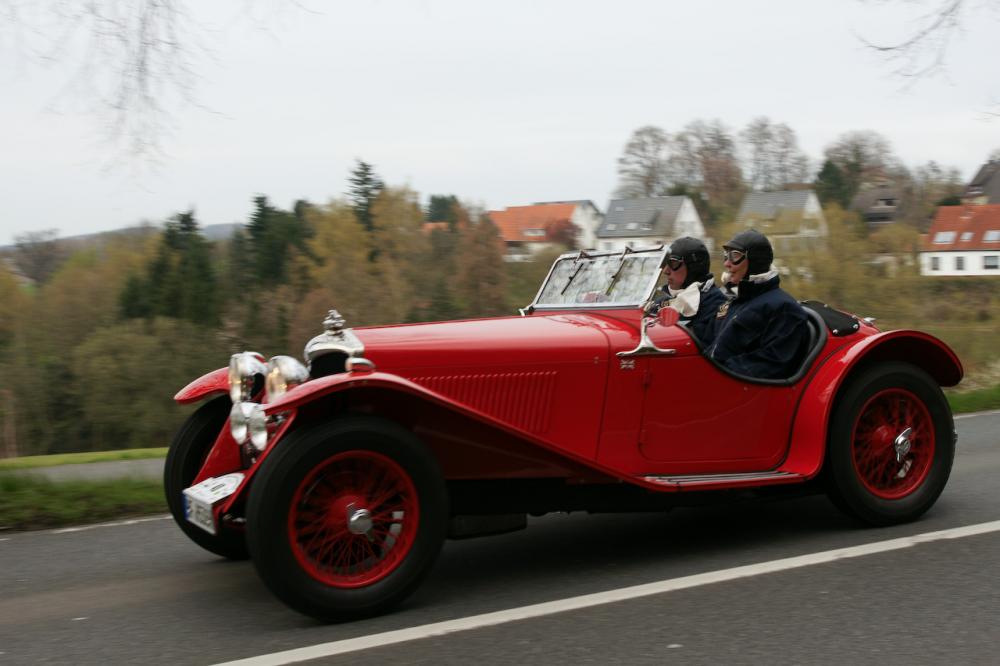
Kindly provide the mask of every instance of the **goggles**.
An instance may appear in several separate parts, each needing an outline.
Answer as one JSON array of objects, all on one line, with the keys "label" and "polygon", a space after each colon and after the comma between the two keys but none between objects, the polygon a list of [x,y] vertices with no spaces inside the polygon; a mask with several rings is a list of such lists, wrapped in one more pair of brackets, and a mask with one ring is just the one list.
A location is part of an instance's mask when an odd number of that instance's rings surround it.
[{"label": "goggles", "polygon": [[673,271],[679,270],[684,264],[684,260],[680,257],[674,256],[668,256],[666,262],[667,266]]},{"label": "goggles", "polygon": [[738,265],[746,258],[747,254],[745,251],[732,249],[727,249],[723,251],[723,260],[729,262],[733,265]]}]

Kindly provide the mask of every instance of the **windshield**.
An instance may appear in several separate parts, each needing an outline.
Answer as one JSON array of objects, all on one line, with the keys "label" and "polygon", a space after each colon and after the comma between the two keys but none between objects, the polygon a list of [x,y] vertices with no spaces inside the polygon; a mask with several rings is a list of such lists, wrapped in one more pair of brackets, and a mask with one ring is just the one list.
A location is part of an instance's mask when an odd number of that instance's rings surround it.
[{"label": "windshield", "polygon": [[647,300],[658,279],[665,250],[661,245],[652,248],[612,253],[589,254],[582,252],[564,255],[557,260],[534,302],[533,307],[598,306],[639,306]]}]

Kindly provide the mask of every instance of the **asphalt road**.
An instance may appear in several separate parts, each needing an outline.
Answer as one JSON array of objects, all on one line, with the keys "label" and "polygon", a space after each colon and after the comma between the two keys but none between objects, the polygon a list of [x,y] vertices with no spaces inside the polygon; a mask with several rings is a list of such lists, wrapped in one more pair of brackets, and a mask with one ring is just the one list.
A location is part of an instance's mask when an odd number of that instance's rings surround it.
[{"label": "asphalt road", "polygon": [[[263,655],[664,580],[1000,520],[1000,412],[958,419],[959,451],[951,481],[935,507],[918,523],[886,529],[860,529],[820,497],[655,514],[548,516],[531,521],[528,530],[508,535],[447,544],[435,569],[419,591],[394,614],[360,622],[326,627],[289,610],[263,589],[250,564],[219,561],[187,541],[168,518],[68,531],[0,534],[0,664],[209,664]],[[1000,530],[757,575],[362,650],[317,661],[324,664],[449,663],[648,663],[995,664],[1000,656]]]}]

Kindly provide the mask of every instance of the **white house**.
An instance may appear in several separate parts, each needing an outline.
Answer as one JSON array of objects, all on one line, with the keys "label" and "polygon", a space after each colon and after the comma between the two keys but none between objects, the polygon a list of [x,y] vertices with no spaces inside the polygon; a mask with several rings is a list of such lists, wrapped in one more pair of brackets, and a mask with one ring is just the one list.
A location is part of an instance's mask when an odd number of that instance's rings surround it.
[{"label": "white house", "polygon": [[704,240],[711,250],[711,241],[706,237],[705,230],[699,215],[691,199],[686,196],[670,196],[611,200],[603,222],[598,229],[595,249],[603,251],[667,243],[679,237],[690,236]]},{"label": "white house", "polygon": [[925,239],[920,254],[920,274],[927,276],[1000,276],[1000,204],[983,204],[985,205],[943,206],[938,208],[935,218]]},{"label": "white house", "polygon": [[788,190],[775,192],[753,192],[746,195],[737,216],[737,223],[748,228],[752,227],[768,236],[776,253],[810,247],[823,241],[828,234],[826,222],[818,198],[812,190]]}]

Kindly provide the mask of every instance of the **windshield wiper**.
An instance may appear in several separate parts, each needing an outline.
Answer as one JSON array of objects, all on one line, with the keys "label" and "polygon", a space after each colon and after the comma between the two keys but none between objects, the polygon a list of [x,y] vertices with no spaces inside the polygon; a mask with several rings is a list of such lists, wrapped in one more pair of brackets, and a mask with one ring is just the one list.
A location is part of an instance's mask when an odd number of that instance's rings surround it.
[{"label": "windshield wiper", "polygon": [[566,291],[569,287],[575,278],[583,268],[584,264],[578,262],[581,260],[577,257],[575,270],[571,275],[562,289],[559,295],[564,295]]},{"label": "windshield wiper", "polygon": [[612,275],[611,280],[605,291],[605,295],[609,295],[615,285],[621,274],[625,265],[627,259],[627,255],[633,252],[632,248],[627,246],[622,250],[621,260],[614,274]]}]

